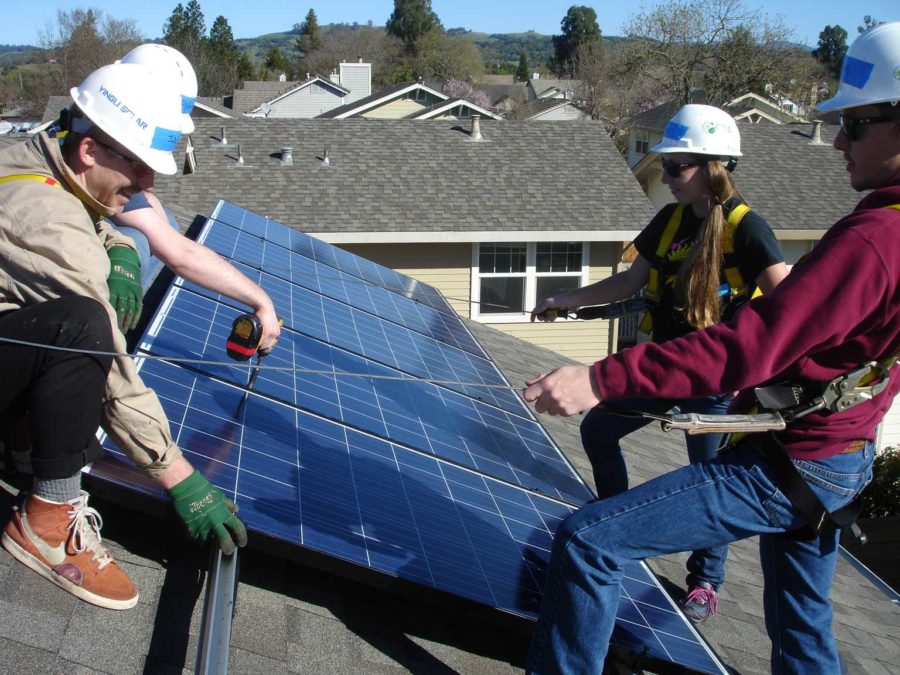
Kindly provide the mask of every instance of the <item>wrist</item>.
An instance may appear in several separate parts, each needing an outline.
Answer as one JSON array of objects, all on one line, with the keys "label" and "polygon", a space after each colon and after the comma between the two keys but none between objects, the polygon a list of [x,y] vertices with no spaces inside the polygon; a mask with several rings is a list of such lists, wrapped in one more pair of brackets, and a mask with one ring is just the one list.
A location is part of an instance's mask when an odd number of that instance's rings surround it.
[{"label": "wrist", "polygon": [[179,482],[167,489],[172,499],[177,500],[188,495],[193,493],[199,489],[205,488],[210,483],[198,471],[194,470],[194,472]]},{"label": "wrist", "polygon": [[164,469],[156,475],[156,479],[164,489],[169,490],[174,486],[180,483],[197,472],[187,459],[182,456],[176,459]]}]

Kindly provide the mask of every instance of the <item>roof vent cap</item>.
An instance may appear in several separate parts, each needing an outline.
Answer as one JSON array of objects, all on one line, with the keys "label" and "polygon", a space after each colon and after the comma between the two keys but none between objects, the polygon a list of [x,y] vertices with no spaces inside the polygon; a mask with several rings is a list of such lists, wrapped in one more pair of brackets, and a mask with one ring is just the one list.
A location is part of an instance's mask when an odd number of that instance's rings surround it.
[{"label": "roof vent cap", "polygon": [[285,145],[281,147],[281,166],[293,166],[292,149],[292,145]]}]

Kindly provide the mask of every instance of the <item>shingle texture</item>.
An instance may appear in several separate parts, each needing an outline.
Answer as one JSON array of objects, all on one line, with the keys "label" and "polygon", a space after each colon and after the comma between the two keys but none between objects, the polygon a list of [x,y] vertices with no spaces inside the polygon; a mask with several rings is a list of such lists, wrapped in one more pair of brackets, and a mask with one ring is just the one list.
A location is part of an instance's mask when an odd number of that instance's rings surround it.
[{"label": "shingle texture", "polygon": [[740,192],[751,205],[759,208],[774,229],[825,229],[851,210],[863,196],[850,187],[842,154],[831,146],[840,127],[834,125],[822,125],[821,143],[812,144],[813,124],[774,125],[770,123],[752,124],[740,123],[742,156],[734,173]]},{"label": "shingle texture", "polygon": [[[484,142],[470,141],[469,122],[389,120],[197,120],[194,141],[198,171],[188,176],[157,177],[156,190],[164,201],[174,201],[200,212],[210,212],[218,195],[290,226],[309,232],[372,232],[561,231],[636,230],[653,216],[650,204],[600,123],[481,121]],[[281,167],[279,151],[284,144],[293,146],[293,166]],[[231,148],[217,148],[223,126]],[[238,143],[246,165],[235,167]],[[326,148],[330,164],[327,168],[320,160]]]}]

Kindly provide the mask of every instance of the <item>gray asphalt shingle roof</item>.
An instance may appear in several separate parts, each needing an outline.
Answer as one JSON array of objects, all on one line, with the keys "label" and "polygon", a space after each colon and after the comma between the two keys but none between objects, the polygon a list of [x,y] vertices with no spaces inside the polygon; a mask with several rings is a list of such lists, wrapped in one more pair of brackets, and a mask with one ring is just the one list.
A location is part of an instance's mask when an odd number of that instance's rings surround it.
[{"label": "gray asphalt shingle roof", "polygon": [[812,124],[779,124],[763,123],[758,124],[739,124],[742,154],[734,173],[740,192],[751,205],[756,205],[775,229],[825,229],[851,210],[863,196],[850,187],[842,154],[831,146],[839,128],[835,125],[822,125],[820,144],[811,144]]},{"label": "gray asphalt shingle roof", "polygon": [[[463,603],[444,603],[430,597],[400,593],[389,578],[374,588],[253,549],[242,553],[230,653],[230,673],[441,673],[492,674],[522,671],[530,627]],[[142,591],[137,608],[126,612],[105,611],[78,601],[0,551],[0,661],[8,672],[175,673],[193,669],[199,638],[207,551],[188,544],[177,535],[174,517],[166,522],[108,502],[97,503],[105,522],[104,540]],[[900,657],[900,609],[841,558],[832,589],[835,634],[849,673],[879,674],[896,673]],[[720,594],[719,615],[699,629],[732,672],[744,675],[768,674],[769,644],[762,621],[762,580],[755,538],[731,546],[726,567],[727,581]],[[536,373],[566,363],[565,358],[479,323],[465,322],[515,387]],[[632,484],[637,484],[687,461],[682,437],[651,426],[634,433],[622,442]],[[585,478],[591,474],[579,440],[578,418],[540,417],[541,422]],[[685,553],[649,560],[666,587],[680,589],[685,573]],[[0,509],[6,514],[12,500],[7,491],[0,489]]]},{"label": "gray asphalt shingle roof", "polygon": [[[481,121],[484,142],[469,141],[469,124],[452,121],[367,120],[197,120],[193,137],[199,171],[187,176],[157,177],[156,190],[164,201],[174,201],[200,212],[209,212],[218,195],[227,195],[231,201],[307,232],[386,232],[573,231],[586,232],[640,229],[653,216],[649,202],[600,123]],[[236,168],[237,147],[217,149],[223,126],[230,144],[240,144],[245,166]],[[283,145],[293,146],[293,167],[281,167],[278,152]],[[319,158],[327,147],[330,166],[324,167]]]}]

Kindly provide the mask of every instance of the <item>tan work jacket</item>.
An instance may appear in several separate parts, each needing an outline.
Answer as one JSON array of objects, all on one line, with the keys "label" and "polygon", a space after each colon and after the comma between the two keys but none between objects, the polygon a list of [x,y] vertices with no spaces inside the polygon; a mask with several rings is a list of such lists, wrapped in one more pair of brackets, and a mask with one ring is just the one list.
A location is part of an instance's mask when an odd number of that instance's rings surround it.
[{"label": "tan work jacket", "polygon": [[[83,183],[64,162],[58,141],[41,132],[26,143],[17,144],[0,152],[0,177],[27,174],[53,177],[64,189],[33,180],[15,180],[0,184],[0,312],[21,308],[66,295],[79,295],[95,298],[106,306],[112,326],[116,352],[125,352],[127,342],[117,326],[116,313],[110,304],[107,283],[110,267],[107,250],[114,245],[134,246],[131,239],[110,227],[102,218],[113,213],[88,195]],[[116,357],[108,377],[102,409],[101,426],[125,453],[151,476],[155,476],[182,455],[171,436],[168,421],[155,393],[144,385],[130,357]]]}]

